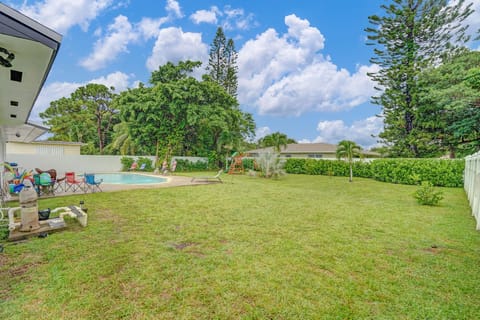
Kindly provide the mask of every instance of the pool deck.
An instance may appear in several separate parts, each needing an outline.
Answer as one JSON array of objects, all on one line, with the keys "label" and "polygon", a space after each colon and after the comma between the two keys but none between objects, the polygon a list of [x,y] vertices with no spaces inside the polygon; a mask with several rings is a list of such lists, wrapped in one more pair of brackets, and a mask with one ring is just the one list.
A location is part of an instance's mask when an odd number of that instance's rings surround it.
[{"label": "pool deck", "polygon": [[[209,184],[217,182],[211,182],[203,180],[196,180],[192,182],[192,177],[172,175],[166,176],[161,175],[145,174],[150,175],[157,177],[162,177],[167,179],[168,181],[156,184],[113,184],[101,183],[100,187],[103,192],[112,192],[125,190],[140,189],[163,188],[186,186],[192,186]],[[93,193],[89,190],[86,192],[79,190],[75,191],[77,192],[69,191],[56,190],[53,195],[49,194],[43,194],[38,198],[41,199],[53,197],[64,196],[78,194],[82,194]],[[9,201],[13,201],[18,200],[18,196],[13,195]]]}]

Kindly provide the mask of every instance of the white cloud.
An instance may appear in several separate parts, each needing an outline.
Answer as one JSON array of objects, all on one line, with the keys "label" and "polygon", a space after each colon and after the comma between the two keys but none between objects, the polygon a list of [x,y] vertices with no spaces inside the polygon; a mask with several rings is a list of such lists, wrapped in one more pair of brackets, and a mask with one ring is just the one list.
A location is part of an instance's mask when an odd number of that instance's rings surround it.
[{"label": "white cloud", "polygon": [[86,58],[80,62],[81,65],[91,71],[98,70],[106,66],[107,63],[115,59],[117,55],[123,52],[128,52],[128,45],[131,41],[135,41],[138,39],[139,35],[125,16],[120,15],[115,18],[114,23],[108,26],[108,33],[105,37],[98,40],[94,46],[94,51]]},{"label": "white cloud", "polygon": [[195,24],[206,23],[213,24],[217,24],[218,18],[217,20],[217,15],[221,15],[221,13],[217,7],[216,6],[212,6],[210,10],[199,10],[194,13],[190,16],[190,18]]},{"label": "white cloud", "polygon": [[262,138],[270,134],[271,133],[271,129],[267,126],[262,127],[256,128],[255,133],[255,139],[253,140],[257,141]]},{"label": "white cloud", "polygon": [[259,24],[254,20],[254,15],[250,13],[251,14],[245,14],[244,10],[237,8],[233,8],[226,6],[224,10],[224,13],[226,17],[225,21],[222,23],[224,30],[235,30],[233,29],[247,30]]},{"label": "white cloud", "polygon": [[171,14],[176,17],[180,18],[183,17],[183,13],[182,12],[179,4],[178,1],[174,0],[167,0],[167,3],[165,8],[169,14]]},{"label": "white cloud", "polygon": [[203,62],[208,61],[208,46],[202,42],[201,35],[200,33],[183,32],[181,28],[170,27],[160,30],[151,55],[147,60],[147,68],[151,71],[158,69],[159,65],[163,65],[169,61],[175,63],[182,60],[190,60]]},{"label": "white cloud", "polygon": [[239,99],[242,104],[257,107],[259,114],[293,115],[300,115],[308,111],[329,111],[349,109],[368,101],[370,97],[374,92],[373,84],[366,74],[379,69],[375,66],[358,66],[356,72],[352,74],[345,69],[338,68],[329,58],[325,58],[320,52],[324,47],[325,38],[317,28],[310,26],[309,22],[294,15],[285,17],[285,23],[289,29],[286,34],[280,35],[273,29],[269,29],[252,40],[247,41],[239,52],[238,64],[239,68]]},{"label": "white cloud", "polygon": [[472,9],[475,11],[466,19],[465,23],[469,25],[469,28],[467,32],[473,37],[471,38],[476,38],[474,37],[479,35],[477,33],[480,28],[480,0],[470,0],[472,1],[467,1],[467,3],[470,2],[472,3]]},{"label": "white cloud", "polygon": [[[383,130],[383,119],[375,116],[374,116],[361,120],[355,121],[349,126],[345,124],[343,120],[324,121],[320,121],[317,126],[317,130],[319,134],[312,142],[322,142],[336,144],[342,140],[352,140],[366,149],[370,149],[371,147],[378,146],[377,139],[371,135],[376,136]],[[303,138],[302,143],[311,142]]]},{"label": "white cloud", "polygon": [[147,40],[152,38],[157,37],[160,30],[160,26],[169,20],[170,19],[166,17],[162,17],[157,19],[147,18],[145,17],[136,25],[137,31],[142,35],[143,39]]},{"label": "white cloud", "polygon": [[72,93],[80,87],[92,83],[102,84],[108,87],[114,87],[116,92],[122,91],[128,88],[130,76],[118,71],[96,79],[85,82],[81,82],[77,83],[73,82],[56,82],[46,85],[41,91],[30,116],[30,120],[41,123],[42,121],[39,116],[39,113],[43,111],[50,106],[50,102],[57,100],[63,97],[70,97],[71,92]]},{"label": "white cloud", "polygon": [[116,17],[113,23],[109,25],[105,34],[99,28],[93,34],[100,38],[96,42],[92,53],[80,62],[80,65],[91,71],[98,70],[105,67],[110,62],[115,60],[119,54],[128,52],[128,48],[131,43],[137,42],[141,39],[146,40],[157,37],[161,31],[160,27],[165,23],[172,20],[172,17],[182,17],[181,9],[177,1],[172,0],[168,0],[165,8],[169,14],[167,17],[154,18],[144,17],[139,22],[134,24],[130,22],[126,16],[120,15]]},{"label": "white cloud", "polygon": [[60,33],[65,34],[72,26],[79,25],[83,31],[87,31],[91,21],[97,17],[100,13],[111,5],[113,1],[109,0],[45,0],[43,1],[39,1],[32,5],[27,5],[25,0],[23,5],[19,9],[21,12]]},{"label": "white cloud", "polygon": [[129,86],[129,82],[130,76],[126,74],[119,71],[117,71],[106,76],[97,78],[90,81],[88,82],[91,83],[102,84],[110,88],[110,87],[114,87],[114,92],[118,93],[122,91],[125,91]]}]

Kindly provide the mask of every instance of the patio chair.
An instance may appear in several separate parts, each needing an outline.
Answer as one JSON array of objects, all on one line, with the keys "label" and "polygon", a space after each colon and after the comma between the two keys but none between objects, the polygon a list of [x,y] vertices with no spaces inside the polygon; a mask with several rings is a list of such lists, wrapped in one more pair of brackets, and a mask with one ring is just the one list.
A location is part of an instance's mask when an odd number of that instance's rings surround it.
[{"label": "patio chair", "polygon": [[33,177],[34,183],[34,187],[38,195],[38,196],[45,195],[49,195],[47,194],[53,195],[54,193],[54,185],[55,181],[53,180],[48,172],[43,172],[40,174],[34,174]]},{"label": "patio chair", "polygon": [[65,191],[67,192],[71,189],[74,193],[78,190],[83,190],[81,191],[86,192],[84,181],[85,180],[81,179],[77,180],[75,176],[75,172],[66,172],[65,175],[66,179],[65,180]]},{"label": "patio chair", "polygon": [[212,181],[217,181],[221,183],[223,183],[223,182],[220,177],[220,176],[223,172],[223,169],[222,169],[218,171],[216,175],[212,176],[207,176],[193,177],[191,180],[191,182],[194,182],[195,180]]},{"label": "patio chair", "polygon": [[137,170],[144,171],[145,171],[146,167],[146,163],[142,163],[139,169]]},{"label": "patio chair", "polygon": [[85,173],[84,176],[85,180],[85,184],[86,188],[92,190],[90,191],[95,192],[95,190],[102,192],[102,190],[100,186],[103,181],[103,179],[97,180],[95,178],[95,174],[91,173]]},{"label": "patio chair", "polygon": [[65,183],[66,177],[61,177],[63,178],[59,178],[55,179],[54,186],[54,190],[55,192],[59,191],[63,191],[62,192],[66,190],[66,181]]}]

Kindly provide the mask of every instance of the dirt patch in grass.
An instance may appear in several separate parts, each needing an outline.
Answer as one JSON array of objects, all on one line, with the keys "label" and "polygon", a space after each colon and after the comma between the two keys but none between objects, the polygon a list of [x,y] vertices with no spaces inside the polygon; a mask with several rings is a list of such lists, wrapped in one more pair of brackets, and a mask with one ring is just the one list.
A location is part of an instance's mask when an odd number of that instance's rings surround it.
[{"label": "dirt patch in grass", "polygon": [[10,259],[6,256],[0,254],[0,300],[8,300],[13,297],[12,292],[12,284],[19,281],[28,281],[31,277],[28,275],[26,275],[30,269],[35,267],[41,264],[40,262],[35,262],[23,264],[22,265],[8,268],[6,266],[10,264]]},{"label": "dirt patch in grass", "polygon": [[441,252],[442,250],[442,249],[435,245],[430,246],[432,247],[424,248],[423,251],[426,252],[434,254],[437,254]]},{"label": "dirt patch in grass", "polygon": [[182,250],[189,247],[197,245],[197,243],[191,242],[182,242],[178,243],[174,243],[168,244],[172,247],[178,250]]}]

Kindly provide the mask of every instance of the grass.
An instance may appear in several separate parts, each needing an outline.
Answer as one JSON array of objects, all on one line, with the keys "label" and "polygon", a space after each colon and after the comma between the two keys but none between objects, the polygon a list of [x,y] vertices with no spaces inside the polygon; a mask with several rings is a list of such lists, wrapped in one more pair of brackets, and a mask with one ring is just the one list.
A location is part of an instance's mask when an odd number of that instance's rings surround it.
[{"label": "grass", "polygon": [[248,177],[225,177],[226,183],[187,187],[153,189],[92,194],[41,200],[40,208],[77,204],[83,198],[89,210],[89,225],[84,230],[71,220],[67,231],[15,244],[7,244],[0,258],[0,319],[347,319],[475,319],[480,315],[480,271],[480,239],[463,190],[445,188],[443,201],[437,207],[419,206],[413,196],[416,187],[383,183],[365,179],[355,179],[353,183],[342,177],[289,175],[277,181]]}]

